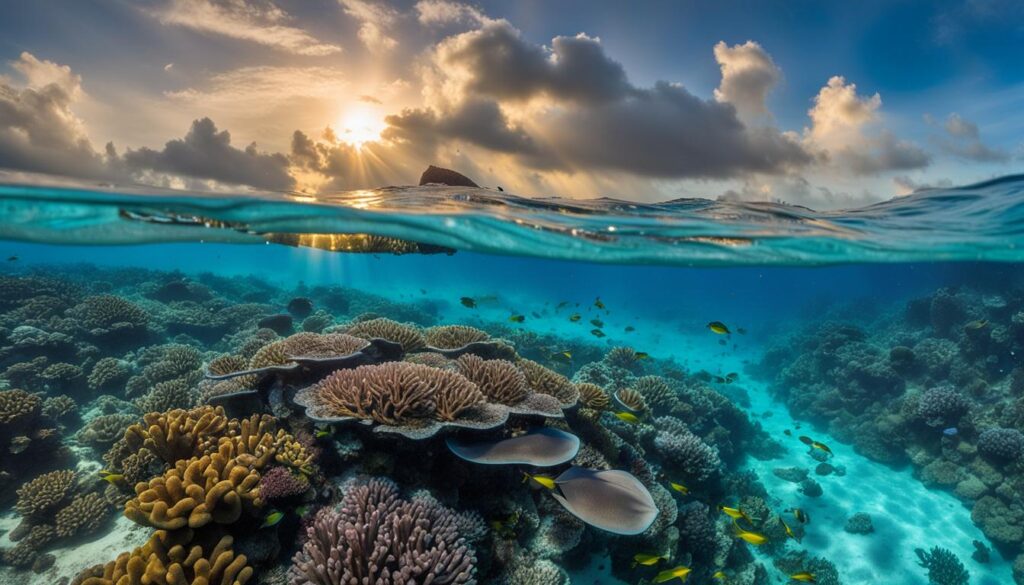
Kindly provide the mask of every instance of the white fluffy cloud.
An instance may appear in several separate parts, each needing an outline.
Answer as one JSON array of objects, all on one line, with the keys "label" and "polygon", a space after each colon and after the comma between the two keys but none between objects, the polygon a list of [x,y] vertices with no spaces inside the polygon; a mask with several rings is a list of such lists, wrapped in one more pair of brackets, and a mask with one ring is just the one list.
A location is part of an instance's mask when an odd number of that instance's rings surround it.
[{"label": "white fluffy cloud", "polygon": [[714,94],[718,101],[734,104],[743,119],[750,121],[769,114],[766,102],[767,95],[781,79],[781,71],[768,54],[757,42],[748,41],[743,44],[730,47],[724,42],[717,43],[714,47],[714,56],[721,69],[722,79]]},{"label": "white fluffy cloud", "polygon": [[398,41],[389,35],[389,31],[398,16],[397,11],[383,2],[364,0],[339,0],[346,13],[360,23],[358,34],[360,40],[369,51],[377,53],[389,51],[397,46]]},{"label": "white fluffy cloud", "polygon": [[464,4],[447,0],[419,0],[415,5],[418,21],[422,24],[430,26],[454,24],[468,24],[478,26],[494,21],[477,8]]},{"label": "white fluffy cloud", "polygon": [[291,17],[271,0],[169,0],[153,10],[154,15],[164,24],[180,26],[208,34],[215,34],[256,43],[298,55],[319,56],[334,54],[341,52],[341,47],[320,41],[303,29],[290,25]]},{"label": "white fluffy cloud", "polygon": [[808,112],[812,125],[804,131],[804,141],[809,149],[816,150],[838,170],[865,175],[897,170],[921,169],[929,164],[930,156],[918,146],[908,141],[898,139],[890,131],[877,129],[880,121],[881,96],[877,93],[871,96],[858,95],[856,85],[848,82],[841,76],[833,76],[814,98],[814,105]]}]

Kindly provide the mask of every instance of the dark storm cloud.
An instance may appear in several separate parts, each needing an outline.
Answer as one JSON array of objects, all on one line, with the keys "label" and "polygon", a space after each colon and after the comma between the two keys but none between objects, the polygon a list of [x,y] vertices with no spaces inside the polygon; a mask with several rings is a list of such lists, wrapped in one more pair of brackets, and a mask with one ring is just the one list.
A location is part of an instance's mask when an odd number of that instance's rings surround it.
[{"label": "dark storm cloud", "polygon": [[[982,141],[978,126],[973,122],[962,117],[958,114],[952,112],[942,125],[942,135],[932,137],[932,142],[940,151],[958,158],[978,162],[1007,162],[1011,156],[1006,151],[988,146]],[[935,120],[927,119],[934,124]]]},{"label": "dark storm cloud", "polygon": [[421,145],[446,138],[463,140],[499,152],[515,154],[537,154],[537,149],[532,139],[521,129],[511,126],[496,102],[484,100],[468,100],[452,111],[440,116],[431,109],[406,109],[401,114],[389,116],[384,120],[389,125],[382,136],[387,139]]},{"label": "dark storm cloud", "polygon": [[296,184],[288,171],[289,161],[285,155],[259,152],[253,143],[243,150],[232,146],[228,131],[218,131],[213,121],[207,117],[193,122],[192,127],[184,138],[168,141],[162,150],[143,148],[127,151],[123,158],[125,166],[135,171],[149,171],[251,186],[269,190],[289,190]]}]

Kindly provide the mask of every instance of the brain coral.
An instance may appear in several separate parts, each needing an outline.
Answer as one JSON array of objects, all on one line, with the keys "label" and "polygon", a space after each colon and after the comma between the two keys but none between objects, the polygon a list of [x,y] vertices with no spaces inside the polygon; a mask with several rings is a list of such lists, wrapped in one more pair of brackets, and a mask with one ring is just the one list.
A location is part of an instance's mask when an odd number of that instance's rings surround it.
[{"label": "brain coral", "polygon": [[1020,459],[1024,451],[1024,434],[1013,428],[992,428],[982,432],[978,439],[978,449],[980,453],[993,459],[1010,462]]},{"label": "brain coral", "polygon": [[350,324],[343,331],[348,334],[365,339],[381,338],[401,344],[404,352],[413,352],[426,348],[426,340],[418,328],[385,318],[375,318]]},{"label": "brain coral", "polygon": [[372,583],[378,585],[426,585],[432,583],[458,585],[475,584],[476,554],[464,541],[458,530],[458,518],[452,511],[424,499],[411,502],[401,499],[397,487],[389,480],[374,479],[348,489],[338,510],[322,509],[307,531],[307,539],[301,551],[294,556],[289,575],[289,585],[346,585],[354,583]]}]

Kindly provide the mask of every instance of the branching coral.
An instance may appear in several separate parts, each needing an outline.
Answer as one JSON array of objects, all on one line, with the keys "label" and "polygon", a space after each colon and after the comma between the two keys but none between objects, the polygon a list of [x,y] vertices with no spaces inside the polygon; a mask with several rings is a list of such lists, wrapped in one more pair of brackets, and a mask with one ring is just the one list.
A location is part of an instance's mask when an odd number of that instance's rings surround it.
[{"label": "branching coral", "polygon": [[75,473],[71,470],[60,470],[41,475],[30,481],[17,490],[18,499],[16,505],[16,510],[23,516],[27,517],[40,515],[53,509],[66,500],[72,492],[75,482]]},{"label": "branching coral", "polygon": [[140,307],[120,297],[112,295],[100,295],[87,298],[67,312],[78,320],[82,326],[91,331],[93,335],[100,336],[118,332],[127,332],[145,328],[149,318],[147,313]]},{"label": "branching coral", "polygon": [[54,420],[59,420],[67,418],[73,418],[77,415],[78,407],[74,399],[67,395],[60,395],[48,398],[44,401],[42,409],[43,414]]},{"label": "branching coral", "polygon": [[650,408],[657,412],[662,411],[669,412],[679,407],[680,400],[672,386],[664,378],[657,376],[643,376],[636,379],[631,387],[642,396]]},{"label": "branching coral", "polygon": [[77,496],[65,507],[57,512],[55,516],[56,535],[63,538],[74,536],[90,534],[98,530],[109,517],[110,507],[102,495],[94,492],[83,495]]},{"label": "branching coral", "polygon": [[575,405],[579,398],[579,392],[575,385],[566,377],[529,359],[522,358],[516,363],[525,375],[529,386],[536,392],[553,396],[565,407]]},{"label": "branching coral", "polygon": [[379,585],[412,585],[436,583],[455,585],[475,584],[476,555],[459,534],[456,515],[452,511],[423,499],[412,502],[401,499],[397,487],[386,479],[373,479],[347,491],[338,510],[322,509],[307,532],[307,539],[301,551],[295,555],[289,574],[289,585],[347,585],[353,583],[373,583]]},{"label": "branching coral", "polygon": [[24,430],[28,425],[34,421],[41,411],[43,400],[38,396],[19,389],[0,391],[0,434],[10,436],[16,435]]},{"label": "branching coral", "polygon": [[470,343],[485,341],[490,338],[489,334],[484,331],[473,327],[461,325],[447,325],[427,328],[424,332],[425,342],[430,346],[443,349],[454,349],[462,347]]},{"label": "branching coral", "polygon": [[928,553],[922,549],[914,549],[919,559],[919,564],[928,571],[929,583],[936,585],[966,585],[969,581],[969,574],[964,566],[951,551],[938,547],[933,547]]},{"label": "branching coral", "polygon": [[608,394],[598,385],[584,382],[576,385],[580,396],[580,404],[584,407],[596,410],[605,410],[609,408],[611,404],[611,400]]},{"label": "branching coral", "polygon": [[693,481],[703,481],[720,472],[722,462],[717,451],[683,426],[679,424],[667,425],[669,417],[661,417],[655,421],[656,426],[660,429],[654,437],[653,444],[658,453],[668,464]]},{"label": "branching coral", "polygon": [[243,585],[253,577],[253,571],[244,555],[236,555],[233,550],[233,540],[231,536],[224,536],[212,546],[203,546],[195,542],[192,529],[172,531],[157,530],[145,545],[130,552],[122,553],[116,560],[99,567],[87,570],[76,579],[81,585]]},{"label": "branching coral", "polygon": [[128,448],[135,450],[146,448],[168,464],[174,464],[180,460],[187,460],[213,447],[228,425],[228,419],[221,408],[205,406],[189,410],[174,410],[164,413],[148,413],[143,418],[143,423],[130,426],[125,433],[125,438]]},{"label": "branching coral", "polygon": [[637,353],[632,347],[614,347],[604,356],[604,361],[611,366],[625,369],[634,372],[639,369],[640,362]]},{"label": "branching coral", "polygon": [[115,413],[116,414],[102,415],[97,417],[88,422],[76,435],[78,441],[98,448],[106,449],[123,436],[128,427],[136,422],[138,417],[132,415]]},{"label": "branching coral", "polygon": [[94,366],[87,379],[90,388],[97,391],[105,391],[115,389],[126,382],[132,373],[131,365],[126,361],[111,357],[99,359]]},{"label": "branching coral", "polygon": [[310,487],[309,480],[302,474],[291,471],[287,467],[275,466],[263,473],[259,485],[260,498],[265,502],[272,503],[300,496],[308,491]]},{"label": "branching coral", "polygon": [[401,344],[404,352],[414,352],[426,348],[426,341],[420,330],[415,327],[385,318],[375,318],[363,321],[358,321],[347,326],[343,331],[347,334],[365,339],[381,338]]},{"label": "branching coral", "polygon": [[156,383],[144,396],[135,400],[134,404],[140,412],[161,412],[174,409],[190,408],[196,404],[199,394],[194,390],[186,379],[175,379]]}]

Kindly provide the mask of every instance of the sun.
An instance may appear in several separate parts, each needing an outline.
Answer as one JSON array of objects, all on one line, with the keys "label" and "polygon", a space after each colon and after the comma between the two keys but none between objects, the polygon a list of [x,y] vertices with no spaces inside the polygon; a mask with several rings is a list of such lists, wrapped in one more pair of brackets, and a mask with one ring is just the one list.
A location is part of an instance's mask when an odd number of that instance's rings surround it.
[{"label": "sun", "polygon": [[379,139],[385,127],[384,119],[372,108],[362,103],[348,108],[341,116],[338,121],[339,130],[338,135],[343,141],[347,142],[356,148],[361,149],[365,144]]}]

